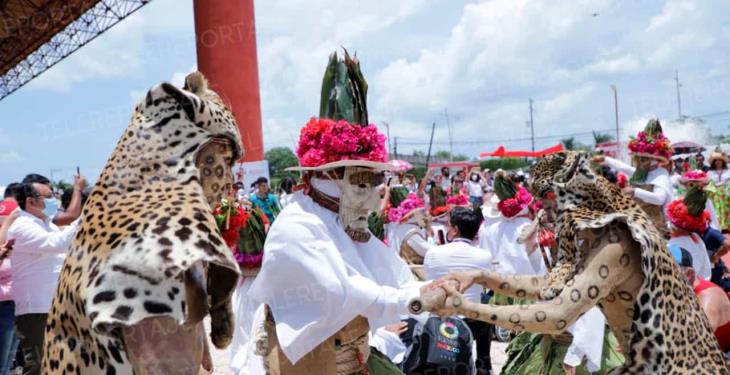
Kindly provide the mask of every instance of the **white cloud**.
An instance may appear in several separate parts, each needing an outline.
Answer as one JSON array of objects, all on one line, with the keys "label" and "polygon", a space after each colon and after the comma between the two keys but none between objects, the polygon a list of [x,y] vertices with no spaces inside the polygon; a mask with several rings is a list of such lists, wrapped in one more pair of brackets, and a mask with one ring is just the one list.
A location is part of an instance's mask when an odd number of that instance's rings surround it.
[{"label": "white cloud", "polygon": [[[659,119],[665,136],[673,143],[679,142],[690,141],[702,144],[708,144],[712,138],[709,130],[706,125],[695,120],[689,119],[681,123],[673,119]],[[626,138],[631,135],[636,135],[638,132],[643,130],[652,116],[645,115],[636,117],[623,124],[622,131]]]},{"label": "white cloud", "polygon": [[[431,0],[408,0],[395,2],[384,0],[361,2],[336,2],[324,0],[305,1],[297,0],[276,0],[256,3],[259,69],[264,137],[267,147],[283,145],[295,146],[296,142],[286,141],[297,139],[300,128],[310,116],[318,114],[321,79],[329,54],[342,46],[351,48],[351,53],[357,52],[357,47],[370,38],[386,38],[388,34],[385,30],[425,9]],[[364,69],[374,69],[366,61],[383,57],[375,54],[398,53],[390,51],[369,51],[372,53],[362,55]]]},{"label": "white cloud", "polygon": [[541,106],[544,111],[547,115],[546,118],[554,118],[566,111],[570,110],[585,100],[587,96],[588,96],[595,91],[595,85],[591,83],[588,83],[575,89],[560,93],[554,97],[543,102]]},{"label": "white cloud", "polygon": [[130,17],[116,25],[113,29],[75,52],[70,56],[29,83],[28,88],[61,92],[70,92],[74,84],[94,79],[105,79],[119,77],[127,77],[137,75],[142,67],[143,41],[143,30],[146,23],[144,18],[140,15]]},{"label": "white cloud", "polygon": [[614,58],[602,58],[592,63],[586,67],[586,71],[590,73],[607,73],[609,74],[635,72],[640,66],[640,61],[631,54],[627,54],[622,56]]},{"label": "white cloud", "polygon": [[[498,143],[521,148],[528,146],[528,98],[534,98],[535,135],[539,137],[612,128],[614,119],[611,83],[619,86],[620,119],[636,119],[639,128],[645,124],[644,112],[670,118],[676,113],[673,72],[679,69],[683,82],[683,110],[689,114],[724,111],[730,75],[726,68],[730,59],[723,47],[730,44],[730,7],[725,0],[698,2],[679,0],[656,2],[536,0],[449,1],[453,14],[445,21],[442,2],[431,0],[382,0],[351,2],[325,0],[269,0],[255,2],[263,127],[266,147],[284,146],[295,147],[300,127],[318,111],[320,83],[328,54],[342,46],[358,51],[368,83],[371,122],[389,121],[392,138],[399,137],[399,153],[427,147],[408,143],[427,142],[431,124],[437,122],[435,151],[447,149],[448,138],[443,111],[447,107],[455,133],[454,151],[474,156],[479,151],[494,149]],[[93,94],[73,91],[77,83],[98,80],[112,81],[109,90],[117,89],[120,81],[143,76],[144,85],[123,88],[135,104],[149,87],[169,77],[179,85],[194,57],[192,1],[157,0],[33,82],[37,89],[69,90],[76,97]],[[535,144],[538,148],[556,143],[557,138],[544,138]],[[150,68],[152,62],[160,63],[156,70]]]},{"label": "white cloud", "polygon": [[667,0],[661,13],[653,17],[649,20],[649,24],[646,28],[647,33],[657,31],[669,26],[672,22],[684,22],[689,14],[693,13],[697,8],[695,2],[690,0]]},{"label": "white cloud", "polygon": [[[712,101],[699,87],[712,83],[711,77],[728,81],[727,71],[722,69],[730,61],[717,47],[728,42],[730,35],[724,28],[728,4],[718,1],[703,3],[671,0],[657,10],[645,4],[604,1],[587,2],[561,1],[493,0],[465,5],[461,18],[443,43],[424,48],[417,57],[396,59],[377,72],[372,83],[371,109],[396,123],[417,119],[444,122],[440,114],[446,106],[452,112],[461,114],[456,131],[458,140],[524,139],[523,124],[528,118],[527,98],[535,98],[536,136],[606,129],[613,127],[613,98],[608,86],[616,84],[620,89],[621,116],[633,117],[628,111],[673,114],[675,107],[672,77],[677,68],[685,78],[683,93],[691,111]],[[676,136],[687,137],[693,133],[689,131]],[[422,139],[427,139],[427,132],[421,131]],[[395,132],[400,137],[411,133]],[[468,150],[469,142],[460,142]]]}]

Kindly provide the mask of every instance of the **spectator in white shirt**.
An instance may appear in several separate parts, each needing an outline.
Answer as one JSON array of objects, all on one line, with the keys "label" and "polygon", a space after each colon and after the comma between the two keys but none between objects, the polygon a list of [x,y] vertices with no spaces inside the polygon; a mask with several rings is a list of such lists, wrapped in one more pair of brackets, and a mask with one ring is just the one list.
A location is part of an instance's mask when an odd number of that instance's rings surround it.
[{"label": "spectator in white shirt", "polygon": [[[58,210],[58,200],[48,202],[50,207],[46,208],[49,213],[48,216],[55,225],[61,226],[68,225],[79,217],[81,213],[83,203],[85,199],[83,196],[83,190],[85,186],[85,181],[79,176],[74,176],[74,187],[67,204],[62,210]],[[27,174],[22,181],[22,183],[27,184],[34,184],[36,183],[50,186],[50,180],[43,176],[38,174]]]},{"label": "spectator in white shirt", "polygon": [[[13,290],[15,302],[16,328],[21,341],[20,347],[29,359],[26,364],[26,374],[39,374],[43,351],[43,343],[47,313],[49,311],[66,254],[77,227],[77,220],[61,230],[51,220],[50,215],[55,215],[56,206],[50,184],[38,183],[24,184],[18,202],[19,206],[23,210],[8,232],[8,237],[16,239],[11,257]],[[81,190],[85,181],[79,176],[76,180],[74,188]]]},{"label": "spectator in white shirt", "polygon": [[[488,251],[473,245],[482,220],[481,208],[474,209],[462,207],[454,207],[450,213],[447,225],[447,238],[451,243],[431,248],[427,251],[424,261],[424,272],[427,280],[435,280],[455,271],[490,270],[492,257]],[[472,332],[477,345],[477,356],[476,366],[478,375],[491,374],[490,348],[493,326],[486,322],[478,320],[464,319]],[[481,303],[482,286],[475,285],[464,292],[464,298],[476,303]]]},{"label": "spectator in white shirt", "polygon": [[472,171],[466,184],[469,195],[470,203],[474,206],[481,206],[483,202],[484,188],[484,183],[481,176],[478,171]]}]

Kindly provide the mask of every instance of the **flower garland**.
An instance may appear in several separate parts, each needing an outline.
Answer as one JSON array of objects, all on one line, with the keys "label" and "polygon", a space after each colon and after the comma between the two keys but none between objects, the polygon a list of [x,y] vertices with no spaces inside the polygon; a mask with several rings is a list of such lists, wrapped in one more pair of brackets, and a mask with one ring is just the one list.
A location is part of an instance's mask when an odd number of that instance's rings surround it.
[{"label": "flower garland", "polygon": [[504,217],[510,218],[517,215],[526,207],[532,202],[533,198],[531,194],[524,187],[520,187],[516,194],[513,198],[509,198],[502,200],[498,203],[497,207]]},{"label": "flower garland", "polygon": [[401,221],[406,215],[416,209],[425,207],[424,201],[418,197],[415,193],[409,193],[406,198],[400,203],[398,207],[388,209],[388,223],[397,223]]},{"label": "flower garland", "polygon": [[386,137],[378,132],[377,127],[372,124],[365,126],[354,125],[344,120],[335,120],[316,118],[312,117],[301,131],[296,153],[302,166],[307,167],[314,167],[341,160],[365,160],[383,162],[387,161],[387,151],[385,145]]},{"label": "flower garland", "polygon": [[676,199],[666,206],[666,213],[669,220],[674,226],[691,232],[704,233],[708,226],[710,221],[710,214],[705,209],[699,216],[693,216],[688,212],[688,208],[683,199]]},{"label": "flower garland", "polygon": [[666,138],[662,132],[653,135],[641,130],[636,137],[631,136],[628,145],[629,150],[634,153],[641,153],[659,156],[669,159],[671,156],[673,151],[669,139]]}]

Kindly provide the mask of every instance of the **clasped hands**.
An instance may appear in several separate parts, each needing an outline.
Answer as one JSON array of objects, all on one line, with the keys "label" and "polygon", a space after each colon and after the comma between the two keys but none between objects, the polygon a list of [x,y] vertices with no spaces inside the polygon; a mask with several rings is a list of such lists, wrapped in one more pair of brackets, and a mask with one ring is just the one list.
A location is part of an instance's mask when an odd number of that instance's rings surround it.
[{"label": "clasped hands", "polygon": [[465,290],[478,283],[479,279],[482,275],[482,271],[463,271],[461,272],[453,272],[422,287],[420,291],[422,299],[429,294],[433,294],[440,290],[442,291],[444,298],[438,298],[428,307],[428,311],[435,313],[442,316],[459,315],[466,315],[466,313],[476,307],[476,303],[467,300],[462,296]]}]

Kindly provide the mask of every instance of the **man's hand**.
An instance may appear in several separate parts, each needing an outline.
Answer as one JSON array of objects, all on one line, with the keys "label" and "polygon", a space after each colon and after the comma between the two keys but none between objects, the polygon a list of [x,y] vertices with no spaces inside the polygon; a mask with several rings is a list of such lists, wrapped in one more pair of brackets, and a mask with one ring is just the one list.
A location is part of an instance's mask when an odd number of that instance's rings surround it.
[{"label": "man's hand", "polygon": [[384,328],[385,330],[393,333],[399,336],[406,332],[408,328],[408,324],[402,321],[397,323],[385,326]]},{"label": "man's hand", "polygon": [[74,190],[78,190],[82,191],[86,186],[86,182],[84,178],[80,175],[75,175],[74,178],[74,185],[73,183]]},{"label": "man's hand", "polygon": [[623,188],[622,191],[625,194],[630,197],[634,197],[635,191],[634,187],[628,186],[627,186]]},{"label": "man's hand", "polygon": [[605,161],[605,156],[603,155],[595,155],[594,157],[593,155],[592,161],[597,164],[603,164]]},{"label": "man's hand", "polygon": [[431,311],[441,316],[462,315],[468,310],[473,303],[470,302],[464,299],[463,295],[458,291],[452,283],[443,283],[441,287],[446,291],[446,297],[441,306],[434,306]]},{"label": "man's hand", "polygon": [[458,285],[457,292],[462,293],[476,283],[479,283],[479,280],[483,275],[482,271],[463,271],[461,272],[453,272],[442,278],[437,281],[442,281],[442,284],[448,281],[455,281]]}]

